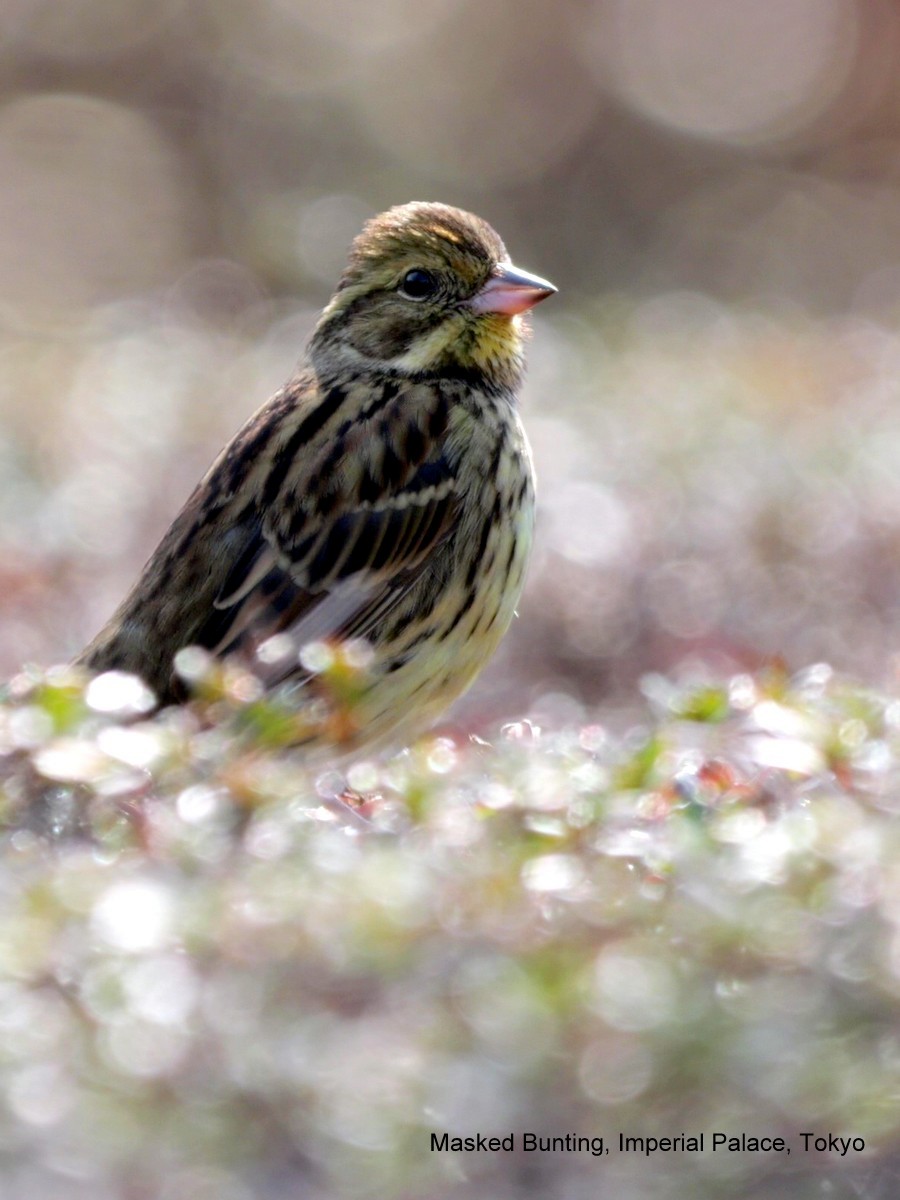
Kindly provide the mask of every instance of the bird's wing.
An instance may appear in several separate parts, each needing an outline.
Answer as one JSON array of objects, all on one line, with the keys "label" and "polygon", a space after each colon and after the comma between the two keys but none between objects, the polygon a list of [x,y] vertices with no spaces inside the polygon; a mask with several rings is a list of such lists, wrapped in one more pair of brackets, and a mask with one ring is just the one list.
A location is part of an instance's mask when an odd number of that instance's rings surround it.
[{"label": "bird's wing", "polygon": [[444,441],[450,413],[447,400],[436,387],[387,380],[366,405],[348,391],[342,404],[325,397],[333,412],[311,440],[298,440],[297,434],[319,410],[319,405],[299,404],[295,421],[284,422],[273,465],[258,490],[270,500],[245,511],[229,538],[231,562],[214,603],[193,638],[220,655],[251,651],[275,634],[288,632],[297,648],[312,640],[368,636],[414,582],[427,559],[454,526],[459,506],[458,481]]}]

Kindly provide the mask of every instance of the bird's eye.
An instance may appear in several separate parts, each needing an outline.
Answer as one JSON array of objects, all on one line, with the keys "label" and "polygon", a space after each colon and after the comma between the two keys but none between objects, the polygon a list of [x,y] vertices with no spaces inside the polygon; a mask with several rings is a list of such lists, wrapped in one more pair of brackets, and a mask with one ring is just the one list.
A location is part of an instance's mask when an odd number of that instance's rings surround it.
[{"label": "bird's eye", "polygon": [[404,277],[400,286],[401,293],[409,299],[421,300],[433,294],[437,287],[437,282],[432,274],[422,269],[412,269]]}]

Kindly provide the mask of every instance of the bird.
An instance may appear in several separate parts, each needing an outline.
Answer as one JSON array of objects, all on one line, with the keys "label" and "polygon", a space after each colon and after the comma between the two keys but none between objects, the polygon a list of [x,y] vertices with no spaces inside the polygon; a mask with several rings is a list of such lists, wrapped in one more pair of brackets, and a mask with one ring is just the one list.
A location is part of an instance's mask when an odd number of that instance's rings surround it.
[{"label": "bird", "polygon": [[551,282],[514,266],[498,233],[476,215],[441,203],[415,201],[389,209],[368,221],[350,247],[347,265],[292,378],[233,436],[196,487],[114,615],[74,661],[92,673],[122,671],[141,677],[162,707],[190,699],[173,659],[184,647],[201,647],[216,659],[253,663],[268,692],[303,700],[311,678],[306,645],[366,644],[368,664],[345,739],[351,749],[408,741],[427,728],[471,684],[508,629],[520,596],[532,542],[535,502],[532,454],[516,405],[523,377],[528,310],[557,291]]}]

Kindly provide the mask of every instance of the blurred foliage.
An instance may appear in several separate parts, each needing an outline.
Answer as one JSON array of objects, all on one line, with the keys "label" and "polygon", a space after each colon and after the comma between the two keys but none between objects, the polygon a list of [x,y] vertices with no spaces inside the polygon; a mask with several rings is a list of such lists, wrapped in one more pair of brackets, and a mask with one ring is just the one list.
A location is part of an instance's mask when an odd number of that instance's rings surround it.
[{"label": "blurred foliage", "polygon": [[[342,775],[247,737],[247,710],[264,730],[265,711],[245,687],[209,687],[191,706],[147,717],[152,699],[137,679],[113,673],[90,682],[63,670],[17,675],[0,710],[3,834],[0,843],[0,1161],[4,1186],[15,1197],[419,1197],[610,1196],[639,1198],[892,1197],[900,1168],[900,1072],[896,1020],[900,988],[899,699],[852,685],[820,665],[792,678],[779,669],[694,688],[649,677],[643,721],[618,737],[596,722],[547,733],[527,721],[506,725],[491,742],[432,737],[387,760],[357,761]],[[604,1136],[611,1153],[515,1153],[433,1153],[429,1135]],[[784,1136],[792,1153],[622,1154],[617,1138],[712,1134]],[[801,1132],[864,1139],[865,1153],[804,1152]]]}]

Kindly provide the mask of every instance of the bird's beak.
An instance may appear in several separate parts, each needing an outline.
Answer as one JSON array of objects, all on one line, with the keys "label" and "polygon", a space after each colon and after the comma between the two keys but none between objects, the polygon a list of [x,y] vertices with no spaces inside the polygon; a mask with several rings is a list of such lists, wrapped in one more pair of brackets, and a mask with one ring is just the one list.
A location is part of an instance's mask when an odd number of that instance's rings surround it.
[{"label": "bird's beak", "polygon": [[542,278],[522,271],[508,263],[500,263],[495,269],[493,274],[483,286],[466,304],[477,313],[492,313],[512,316],[524,312],[556,292],[556,287]]}]

